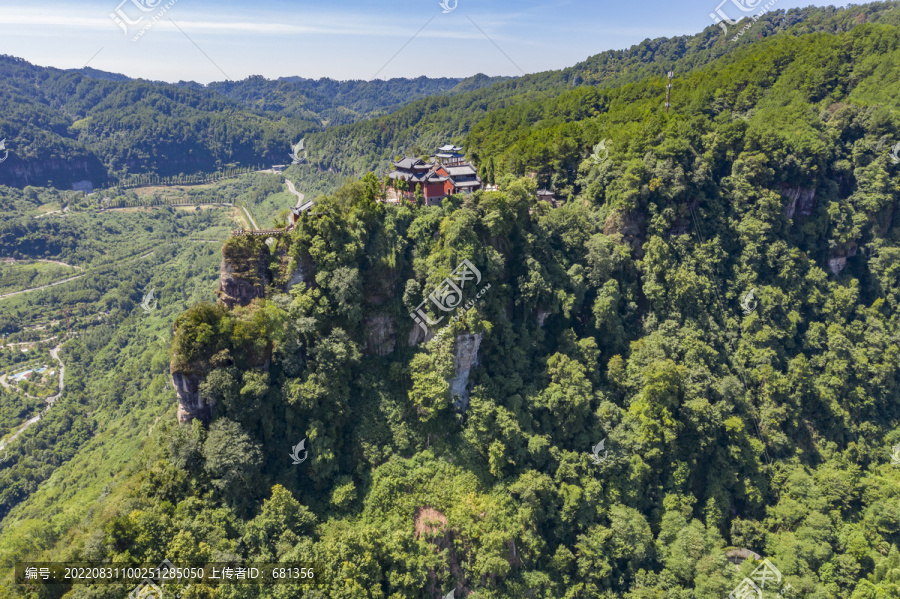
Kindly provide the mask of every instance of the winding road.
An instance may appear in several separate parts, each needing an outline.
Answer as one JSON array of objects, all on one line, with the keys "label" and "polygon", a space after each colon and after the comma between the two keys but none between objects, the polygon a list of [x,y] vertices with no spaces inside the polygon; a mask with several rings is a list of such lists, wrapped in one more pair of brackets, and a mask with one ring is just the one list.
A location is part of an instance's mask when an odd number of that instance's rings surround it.
[{"label": "winding road", "polygon": [[305,200],[305,194],[296,190],[294,184],[289,180],[285,178],[285,182],[288,187],[289,191],[298,198],[297,208],[301,207]]},{"label": "winding road", "polygon": [[[76,280],[85,277],[88,273],[78,275],[58,281],[34,288],[27,289],[2,295],[0,295],[0,300],[26,293],[42,290]],[[109,266],[135,259],[145,258],[154,254],[153,250],[141,256],[129,258],[127,258],[111,264],[109,265],[99,265],[102,266]],[[73,266],[73,268],[82,268]],[[46,261],[50,263],[54,261]]]},{"label": "winding road", "polygon": [[81,274],[59,281],[34,288],[23,290],[2,295],[0,295],[0,300],[22,294],[40,290],[59,285],[79,279],[87,275],[85,274]]},{"label": "winding road", "polygon": [[[65,365],[60,359],[58,355],[61,345],[60,344],[50,350],[50,355],[58,362],[59,366],[58,370],[59,374],[58,392],[52,396],[45,399],[47,405],[42,413],[26,421],[9,439],[4,442],[0,442],[0,451],[5,448],[28,428],[32,425],[40,420],[41,416],[47,412],[52,407],[62,394],[64,389],[64,377]],[[6,389],[10,388],[6,380],[6,375],[0,378],[0,382]],[[24,393],[28,397],[34,399],[39,399]]]}]

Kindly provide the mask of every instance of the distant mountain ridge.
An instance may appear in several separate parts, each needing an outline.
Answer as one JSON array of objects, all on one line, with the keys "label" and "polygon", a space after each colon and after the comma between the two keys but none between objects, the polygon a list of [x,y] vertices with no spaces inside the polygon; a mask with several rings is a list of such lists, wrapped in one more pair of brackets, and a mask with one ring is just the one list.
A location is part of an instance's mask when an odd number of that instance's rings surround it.
[{"label": "distant mountain ridge", "polygon": [[396,78],[388,80],[352,80],[340,81],[328,78],[310,79],[294,76],[270,80],[260,76],[253,76],[241,81],[214,82],[204,87],[237,101],[248,108],[276,116],[310,119],[317,118],[330,125],[345,124],[391,112],[412,101],[436,95],[453,94],[480,89],[510,78],[506,77],[490,77],[480,74],[466,78]]},{"label": "distant mountain ridge", "polygon": [[234,166],[266,165],[285,161],[291,144],[308,133],[388,113],[415,99],[479,88],[504,79],[481,76],[466,78],[424,78],[342,82],[326,79],[314,80],[294,77],[271,81],[258,75],[242,81],[214,83],[206,86],[193,82],[166,83],[143,80],[89,68],[67,70],[37,66],[17,57],[0,56],[0,99],[6,109],[0,119],[0,139],[6,139],[10,155],[0,170],[0,184],[22,187],[29,185],[65,188],[86,180],[96,187],[112,184],[124,176],[142,173],[171,176],[183,173],[210,172]]},{"label": "distant mountain ridge", "polygon": [[380,168],[399,153],[423,154],[446,142],[463,143],[474,127],[491,113],[519,103],[554,98],[578,86],[614,87],[658,77],[673,69],[679,76],[719,61],[724,65],[743,57],[755,43],[772,36],[838,33],[869,23],[900,25],[900,14],[890,2],[846,7],[811,7],[769,12],[754,22],[750,34],[731,41],[743,21],[726,34],[713,24],[698,34],[645,41],[626,50],[603,52],[565,69],[511,78],[495,78],[479,75],[464,79],[399,79],[367,81],[312,80],[294,76],[271,81],[261,76],[209,84],[151,82],[88,68],[70,71],[36,66],[16,57],[0,56],[0,100],[5,108],[0,120],[0,135],[11,153],[0,169],[0,184],[22,187],[29,185],[69,188],[84,179],[99,187],[136,173],[168,176],[285,162],[291,144],[308,135],[309,161],[320,169],[356,176]]}]

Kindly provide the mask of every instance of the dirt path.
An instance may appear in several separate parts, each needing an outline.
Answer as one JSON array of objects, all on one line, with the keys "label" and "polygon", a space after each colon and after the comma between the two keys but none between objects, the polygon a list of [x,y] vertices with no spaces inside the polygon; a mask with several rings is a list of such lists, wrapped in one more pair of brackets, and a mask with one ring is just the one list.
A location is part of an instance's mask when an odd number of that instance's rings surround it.
[{"label": "dirt path", "polygon": [[50,337],[45,339],[41,339],[36,341],[28,341],[24,342],[8,343],[2,347],[16,347],[24,345],[28,345],[31,346],[40,343],[44,343],[48,341],[52,340],[56,338],[56,336]]},{"label": "dirt path", "polygon": [[[27,289],[2,295],[0,295],[0,300],[26,293],[28,293],[45,289],[85,277],[88,273],[78,275],[45,285],[39,287]],[[143,258],[153,255],[155,251],[151,251],[143,255],[133,258],[127,258],[111,264],[99,266],[110,266],[131,260]]]},{"label": "dirt path", "polygon": [[47,398],[47,403],[52,406],[59,397],[61,396],[64,389],[64,378],[65,366],[57,354],[61,348],[61,343],[54,348],[50,350],[50,355],[59,363],[59,374],[58,393],[51,397]]},{"label": "dirt path", "polygon": [[175,208],[188,208],[208,206],[217,207],[232,207],[233,203],[188,203],[186,204],[165,204],[141,206],[120,207],[99,209],[97,213],[113,211],[137,210],[168,207]]},{"label": "dirt path", "polygon": [[0,296],[0,300],[22,294],[40,290],[59,285],[75,280],[79,279],[87,275],[82,274],[59,281],[38,287],[19,291],[6,294]]},{"label": "dirt path", "polygon": [[259,230],[258,226],[251,215],[245,206],[241,207],[248,220],[248,221],[255,230]]},{"label": "dirt path", "polygon": [[40,414],[26,421],[8,440],[4,442],[0,442],[0,450],[3,450],[5,448],[20,435],[29,427],[40,419]]}]

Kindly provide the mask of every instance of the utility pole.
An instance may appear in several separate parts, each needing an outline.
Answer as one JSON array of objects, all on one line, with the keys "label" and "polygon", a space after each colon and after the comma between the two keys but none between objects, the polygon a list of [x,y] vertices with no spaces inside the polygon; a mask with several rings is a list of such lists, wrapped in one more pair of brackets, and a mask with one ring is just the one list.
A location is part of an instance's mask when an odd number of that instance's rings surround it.
[{"label": "utility pole", "polygon": [[666,113],[668,114],[670,106],[670,97],[672,86],[672,81],[674,74],[671,70],[667,74],[668,81],[667,85],[666,104],[665,102]]},{"label": "utility pole", "polygon": [[65,309],[64,311],[66,319],[67,330],[67,334],[71,332],[69,320],[69,313],[68,309]]}]

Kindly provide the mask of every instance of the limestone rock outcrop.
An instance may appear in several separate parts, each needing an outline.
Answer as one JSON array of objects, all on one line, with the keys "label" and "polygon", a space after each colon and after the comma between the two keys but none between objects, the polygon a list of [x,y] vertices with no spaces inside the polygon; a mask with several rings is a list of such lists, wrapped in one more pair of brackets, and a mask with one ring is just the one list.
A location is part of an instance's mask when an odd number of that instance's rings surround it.
[{"label": "limestone rock outcrop", "polygon": [[811,216],[816,206],[816,188],[789,187],[785,186],[782,189],[782,194],[790,200],[785,210],[787,218],[792,219],[796,216],[799,217],[806,217]]},{"label": "limestone rock outcrop", "polygon": [[643,247],[646,237],[647,219],[640,211],[630,212],[622,210],[611,210],[604,224],[604,234],[612,236],[618,235],[620,239],[630,245],[633,255],[637,258],[643,257]]},{"label": "limestone rock outcrop", "polygon": [[226,246],[223,250],[223,258],[220,270],[220,282],[217,294],[220,300],[231,310],[236,306],[247,306],[253,299],[265,297],[265,287],[272,282],[272,276],[268,269],[267,258],[267,252],[253,251],[254,248],[245,248],[231,249]]},{"label": "limestone rock outcrop", "polygon": [[202,397],[199,391],[199,385],[202,378],[197,374],[188,374],[180,372],[172,372],[171,378],[178,397],[179,406],[177,412],[178,423],[188,423],[192,420],[199,419],[205,424],[209,423],[212,418],[215,407],[215,402],[209,402]]},{"label": "limestone rock outcrop", "polygon": [[395,333],[395,323],[393,317],[381,315],[368,318],[364,320],[365,342],[364,352],[370,355],[386,356],[394,351],[396,342]]},{"label": "limestone rock outcrop", "polygon": [[464,414],[467,409],[469,402],[469,382],[471,371],[478,363],[478,354],[483,335],[482,333],[462,333],[455,338],[454,347],[454,376],[449,382],[452,400],[456,409]]}]

